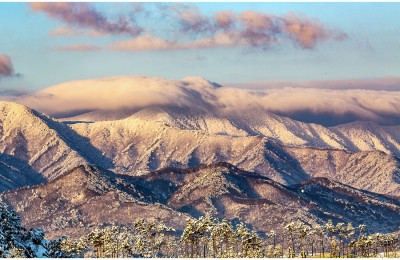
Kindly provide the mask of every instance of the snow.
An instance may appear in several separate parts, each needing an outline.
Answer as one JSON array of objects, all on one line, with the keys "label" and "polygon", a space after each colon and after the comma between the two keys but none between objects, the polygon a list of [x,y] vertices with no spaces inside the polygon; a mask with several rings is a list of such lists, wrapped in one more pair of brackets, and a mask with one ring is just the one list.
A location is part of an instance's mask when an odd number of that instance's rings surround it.
[{"label": "snow", "polygon": [[[354,152],[379,150],[389,154],[400,156],[400,126],[382,126],[369,122],[358,122],[332,127],[325,127],[321,125],[313,124],[308,124],[285,117],[278,116],[264,111],[254,111],[242,113],[236,115],[220,113],[216,112],[212,113],[207,112],[191,111],[182,108],[161,106],[153,106],[145,108],[126,117],[122,120],[135,120],[139,119],[157,123],[162,123],[166,126],[178,128],[182,130],[191,130],[202,131],[214,135],[223,135],[235,137],[254,136],[261,136],[270,138],[286,145],[339,149],[343,149]],[[101,111],[97,111],[93,117],[87,114],[81,118],[87,121],[94,121],[99,122],[108,120],[109,114],[105,111],[101,117]],[[74,120],[80,120],[80,117],[75,117]]]},{"label": "snow", "polygon": [[[314,124],[308,124],[257,110],[239,114],[225,114],[220,111],[209,112],[197,110],[186,110],[181,108],[168,106],[158,106],[148,107],[120,120],[89,122],[62,123],[47,116],[18,104],[7,102],[0,102],[0,124],[2,128],[0,139],[0,152],[11,156],[16,160],[26,161],[29,167],[49,181],[79,165],[91,163],[121,174],[136,175],[149,171],[167,167],[186,167],[202,163],[209,164],[219,161],[226,161],[246,170],[258,172],[284,184],[293,184],[311,177],[328,177],[355,187],[383,193],[400,194],[399,186],[397,181],[400,177],[398,160],[391,155],[400,156],[400,126],[386,127],[367,122],[359,122],[328,128]],[[19,186],[27,185],[21,182]]]}]

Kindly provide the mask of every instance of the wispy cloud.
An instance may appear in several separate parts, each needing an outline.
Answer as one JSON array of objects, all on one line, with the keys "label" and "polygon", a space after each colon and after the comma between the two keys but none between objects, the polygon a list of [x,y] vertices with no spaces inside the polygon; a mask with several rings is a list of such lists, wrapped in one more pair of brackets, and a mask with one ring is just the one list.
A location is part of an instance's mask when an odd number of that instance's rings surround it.
[{"label": "wispy cloud", "polygon": [[[384,124],[400,124],[400,88],[394,89],[395,85],[399,86],[400,78],[363,79],[330,83],[325,81],[332,86],[328,89],[324,88],[312,87],[324,82],[311,83],[300,83],[293,87],[263,87],[259,86],[256,90],[225,86],[221,87],[201,78],[185,78],[181,80],[172,80],[142,76],[131,76],[69,82],[55,86],[33,94],[15,98],[14,101],[24,104],[58,117],[73,115],[75,111],[113,110],[118,109],[133,109],[137,110],[151,105],[167,105],[216,112],[226,115],[242,114],[249,111],[256,112],[268,111],[303,121],[332,125],[358,120],[370,120]],[[356,87],[348,86],[349,82],[358,86]]]},{"label": "wispy cloud", "polygon": [[139,36],[135,38],[129,40],[116,42],[110,45],[109,48],[116,51],[147,51],[156,50],[163,51],[176,50],[199,49],[219,48],[224,47],[246,46],[250,46],[250,44],[242,39],[237,33],[233,32],[222,32],[220,33],[208,38],[204,38],[194,41],[190,41],[182,43],[175,41],[169,41],[162,38],[157,38],[147,34],[144,36]]},{"label": "wispy cloud", "polygon": [[79,34],[76,31],[68,27],[61,26],[57,28],[51,31],[50,31],[49,35],[54,37],[61,36],[65,36],[69,37],[73,36],[77,36]]},{"label": "wispy cloud", "polygon": [[[257,48],[265,50],[273,46],[286,41],[293,41],[295,45],[299,46],[304,49],[314,49],[318,43],[328,40],[334,40],[339,41],[348,38],[347,34],[337,29],[331,29],[316,18],[310,18],[303,14],[296,14],[292,12],[288,12],[284,15],[280,17],[262,12],[250,10],[246,10],[240,13],[236,13],[230,10],[222,10],[208,17],[200,11],[198,7],[193,4],[188,5],[182,4],[174,4],[163,8],[165,15],[171,17],[176,26],[179,31],[178,36],[173,39],[155,37],[151,35],[141,36],[128,40],[116,42],[111,45],[111,49],[122,51],[159,50],[194,49],[201,49],[227,47],[244,47]],[[148,48],[138,48],[137,44],[145,39],[149,42]],[[157,43],[151,43],[152,39]]]},{"label": "wispy cloud", "polygon": [[0,78],[3,77],[18,77],[22,75],[20,73],[16,74],[14,71],[13,65],[11,60],[9,56],[4,54],[0,54]]},{"label": "wispy cloud", "polygon": [[[155,15],[147,10],[148,5],[133,5],[124,11],[130,15],[119,14],[118,19],[111,20],[90,3],[61,2],[47,3],[30,3],[31,9],[36,12],[43,12],[49,17],[65,23],[50,32],[50,36],[84,36],[88,37],[112,35],[127,35],[133,37],[130,39],[117,41],[109,45],[109,49],[120,51],[136,51],[202,49],[228,47],[238,47],[255,48],[263,50],[267,50],[272,47],[288,41],[304,49],[313,49],[321,42],[329,40],[339,41],[348,38],[347,34],[338,29],[332,29],[316,18],[310,18],[304,14],[297,14],[290,11],[281,16],[253,10],[246,10],[240,13],[229,10],[221,10],[215,13],[206,15],[194,4],[185,4],[179,3],[160,5],[159,11],[167,22],[156,26],[148,21]],[[146,14],[146,19],[137,19],[139,14]],[[145,23],[139,26],[139,22]]]},{"label": "wispy cloud", "polygon": [[110,45],[110,49],[118,51],[140,51],[161,50],[170,50],[183,49],[183,46],[175,41],[168,41],[164,39],[154,37],[149,34],[145,34],[147,35],[137,37],[129,40],[116,42]]},{"label": "wispy cloud", "polygon": [[64,46],[54,46],[51,48],[49,48],[49,50],[62,51],[75,51],[79,52],[86,51],[98,51],[102,48],[91,44],[72,44],[74,45]]},{"label": "wispy cloud", "polygon": [[182,31],[184,32],[197,33],[195,34],[206,32],[212,30],[212,26],[210,18],[203,14],[197,6],[193,4],[186,4],[176,3],[178,4],[173,4],[169,6],[168,10],[170,11],[169,15],[173,16],[178,22],[180,26]]},{"label": "wispy cloud", "polygon": [[74,37],[78,36],[93,37],[100,37],[105,35],[105,33],[98,31],[97,31],[94,29],[87,31],[88,30],[73,29],[69,27],[61,26],[59,26],[59,27],[55,29],[50,31],[49,35],[53,37]]},{"label": "wispy cloud", "polygon": [[287,12],[282,19],[282,31],[288,34],[288,36],[294,40],[298,45],[304,48],[311,49],[315,46],[317,42],[332,38],[336,40],[342,40],[348,37],[347,34],[338,30],[333,30],[326,28],[317,18],[310,19],[305,15],[296,15],[292,12]]},{"label": "wispy cloud", "polygon": [[20,87],[15,89],[5,88],[0,88],[0,96],[8,100],[9,101],[13,101],[17,98],[22,96],[27,95],[30,93],[24,89],[25,88]]},{"label": "wispy cloud", "polygon": [[253,10],[246,10],[240,13],[237,13],[230,10],[222,10],[211,16],[207,16],[200,11],[195,5],[175,4],[170,7],[177,15],[176,19],[180,27],[182,32],[189,33],[200,34],[204,37],[210,37],[217,33],[223,32],[241,38],[234,40],[238,43],[245,43],[246,46],[260,47],[264,48],[273,43],[277,43],[276,38],[283,38],[293,39],[296,44],[303,48],[309,49],[313,49],[318,42],[324,41],[329,39],[338,40],[342,40],[348,37],[347,34],[338,29],[331,29],[325,25],[317,18],[310,18],[304,14],[296,14],[290,11],[280,17],[275,15]]},{"label": "wispy cloud", "polygon": [[7,55],[3,54],[1,54],[0,57],[0,76],[11,76],[14,74],[14,70],[12,65],[11,60]]},{"label": "wispy cloud", "polygon": [[235,14],[230,10],[224,10],[220,11],[215,14],[214,15],[213,19],[215,20],[217,26],[220,28],[227,30],[231,28],[234,23],[236,19]]},{"label": "wispy cloud", "polygon": [[126,17],[122,15],[116,20],[110,20],[93,6],[88,3],[66,2],[41,2],[33,3],[29,3],[32,10],[36,12],[44,12],[49,18],[60,20],[70,26],[78,26],[76,27],[91,29],[108,34],[116,35],[120,34],[137,35],[141,33],[142,29]]},{"label": "wispy cloud", "polygon": [[257,82],[235,83],[225,83],[224,85],[228,87],[257,90],[277,89],[290,88],[317,89],[345,90],[351,90],[358,89],[365,90],[388,91],[400,91],[400,77],[392,77],[388,76],[388,77],[375,78],[371,79],[355,79],[333,80],[325,80],[303,81],[273,81]]}]

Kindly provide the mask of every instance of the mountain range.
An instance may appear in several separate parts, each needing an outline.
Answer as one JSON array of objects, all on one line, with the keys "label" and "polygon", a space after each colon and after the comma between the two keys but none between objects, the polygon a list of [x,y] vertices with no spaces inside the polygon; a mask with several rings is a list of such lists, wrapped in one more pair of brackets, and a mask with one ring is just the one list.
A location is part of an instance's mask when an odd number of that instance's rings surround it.
[{"label": "mountain range", "polygon": [[293,221],[302,221],[308,224],[316,224],[330,219],[336,222],[352,223],[356,225],[363,223],[367,224],[369,229],[378,229],[382,232],[392,232],[398,229],[400,214],[400,203],[397,198],[377,194],[356,189],[325,178],[313,178],[295,185],[286,186],[253,172],[247,172],[227,163],[222,162],[210,165],[202,165],[185,169],[169,168],[143,174],[139,176],[129,176],[116,174],[93,165],[79,166],[47,183],[3,192],[0,196],[1,200],[11,206],[22,218],[22,224],[29,227],[39,226],[47,231],[47,236],[51,239],[67,234],[74,239],[96,227],[103,228],[112,224],[120,224],[132,227],[134,220],[142,217],[150,220],[159,221],[174,227],[181,232],[185,226],[187,218],[198,217],[205,214],[228,219],[234,222],[242,221],[262,232],[269,232]]},{"label": "mountain range", "polygon": [[[23,175],[18,169],[24,167],[36,174],[29,174],[31,180],[21,177],[14,181],[6,176],[1,179],[11,187],[19,187],[53,179],[79,165],[93,164],[118,173],[132,176],[167,167],[187,167],[224,161],[248,171],[253,171],[283,184],[294,184],[312,177],[326,177],[354,187],[380,193],[389,193],[393,195],[400,195],[399,184],[399,161],[395,150],[391,153],[382,150],[380,144],[386,142],[376,134],[395,127],[382,127],[377,125],[373,128],[370,123],[358,123],[361,127],[353,127],[357,124],[336,126],[349,137],[341,140],[345,147],[354,147],[358,140],[375,140],[366,148],[360,145],[363,149],[341,149],[337,147],[326,147],[327,142],[322,143],[322,139],[329,135],[320,134],[329,129],[316,125],[311,125],[266,113],[263,119],[265,123],[261,125],[261,117],[256,117],[259,122],[256,135],[254,125],[241,125],[229,119],[205,116],[185,116],[184,111],[172,108],[144,109],[124,119],[119,120],[90,122],[83,121],[63,122],[18,104],[7,102],[0,102],[1,137],[0,142],[0,152],[4,167],[9,172],[12,168],[18,175]],[[302,145],[293,145],[294,136],[307,135],[319,140],[312,143],[304,141]],[[386,137],[395,146],[400,145],[400,139],[386,131]],[[279,138],[272,134],[262,133],[262,129],[271,129],[280,134]],[[253,122],[250,116],[248,122]]]},{"label": "mountain range", "polygon": [[113,222],[129,225],[131,218],[150,215],[178,228],[184,227],[186,218],[208,214],[246,222],[261,231],[267,231],[276,224],[297,219],[309,223],[318,223],[329,218],[358,223],[362,218],[375,227],[380,223],[393,224],[399,216],[400,176],[400,126],[381,126],[371,122],[357,122],[331,127],[305,123],[267,112],[253,111],[228,114],[190,109],[168,105],[155,105],[136,110],[105,111],[100,110],[57,119],[22,105],[11,102],[0,102],[0,187],[2,200],[16,210],[22,217],[24,225],[44,228],[52,236],[68,233],[75,237],[93,227],[103,226]]}]

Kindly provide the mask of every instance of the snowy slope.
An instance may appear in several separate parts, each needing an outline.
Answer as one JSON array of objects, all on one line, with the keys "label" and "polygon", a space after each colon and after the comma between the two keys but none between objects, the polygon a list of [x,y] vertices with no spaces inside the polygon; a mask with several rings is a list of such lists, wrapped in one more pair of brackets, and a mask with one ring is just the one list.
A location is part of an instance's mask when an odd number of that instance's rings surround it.
[{"label": "snowy slope", "polygon": [[[399,161],[397,157],[378,151],[395,147],[398,134],[395,127],[382,127],[372,124],[356,123],[330,129],[317,125],[303,123],[268,113],[254,114],[225,118],[214,114],[163,106],[153,107],[141,110],[122,120],[91,122],[79,122],[64,124],[45,115],[15,103],[1,102],[0,107],[0,122],[2,127],[0,143],[1,154],[8,156],[7,163],[0,164],[3,170],[3,190],[42,182],[41,178],[50,180],[81,164],[91,163],[121,174],[134,175],[166,167],[187,167],[224,161],[250,171],[254,171],[283,184],[294,184],[315,177],[326,177],[354,187],[380,193],[400,194]],[[9,169],[20,169],[25,168],[32,172],[15,170],[11,173]],[[36,176],[31,180],[22,174]],[[351,151],[368,150],[363,152]]]},{"label": "snowy slope", "polygon": [[312,177],[326,177],[359,188],[382,193],[400,194],[399,177],[400,162],[397,158],[379,151],[361,152],[356,153],[348,151],[328,148],[298,147],[283,145],[271,138],[256,136],[237,136],[214,134],[200,130],[184,130],[180,127],[183,123],[178,122],[171,126],[174,121],[166,122],[164,117],[160,117],[156,120],[139,118],[136,114],[131,117],[123,120],[88,123],[76,123],[70,126],[81,135],[89,138],[93,146],[102,151],[105,156],[113,160],[114,171],[122,174],[137,175],[147,171],[155,170],[166,167],[186,167],[201,164],[209,164],[221,161],[225,161],[249,171],[255,171],[283,184],[294,184]]},{"label": "snowy slope", "polygon": [[[288,145],[339,149],[343,149],[354,152],[379,150],[389,154],[400,156],[400,126],[381,126],[371,122],[357,122],[331,127],[326,127],[316,124],[310,124],[283,117],[264,111],[258,110],[233,113],[226,114],[215,111],[200,111],[196,110],[190,111],[189,109],[170,106],[151,106],[135,112],[131,111],[132,115],[128,116],[130,111],[121,111],[120,115],[125,118],[138,119],[142,119],[164,123],[169,126],[175,127],[184,130],[200,130],[212,134],[234,136],[261,136],[270,138],[282,144]],[[97,111],[72,118],[61,119],[65,121],[93,121],[95,122],[113,120],[118,112]]]},{"label": "snowy slope", "polygon": [[185,225],[187,218],[196,217],[205,214],[234,221],[240,220],[263,232],[268,232],[292,221],[302,221],[309,224],[325,222],[330,218],[334,222],[352,222],[355,226],[364,223],[370,228],[386,226],[379,232],[392,232],[398,230],[398,225],[394,225],[400,217],[400,202],[395,199],[360,190],[323,178],[314,178],[293,186],[282,185],[258,174],[244,171],[226,163],[218,163],[211,165],[202,165],[185,169],[170,168],[131,177],[121,175],[90,165],[80,166],[47,183],[5,192],[0,194],[1,199],[15,209],[22,217],[22,224],[28,227],[41,227],[45,229],[49,238],[55,238],[67,234],[74,239],[94,229],[115,223],[130,227],[136,219],[144,217],[149,220],[160,221],[181,231]]},{"label": "snowy slope", "polygon": [[0,153],[0,191],[4,191],[6,190],[18,188],[20,187],[33,185],[41,183],[45,181],[44,177],[39,173],[33,170],[26,161],[17,158],[11,155]]},{"label": "snowy slope", "polygon": [[[389,154],[400,156],[400,126],[383,127],[366,122],[359,122],[328,128],[320,125],[303,123],[289,118],[275,115],[265,111],[280,111],[279,107],[291,108],[290,104],[277,102],[278,110],[268,105],[274,101],[268,92],[259,92],[223,87],[199,77],[188,77],[181,80],[171,80],[163,78],[144,76],[121,76],[101,79],[80,80],[63,83],[17,99],[22,104],[28,104],[38,110],[69,121],[112,121],[132,117],[162,122],[184,130],[201,130],[211,134],[238,136],[258,135],[271,138],[285,145],[319,147],[324,148],[345,149],[353,152],[379,150]],[[275,96],[278,101],[280,96]],[[293,96],[294,102],[297,97]]]},{"label": "snowy slope", "polygon": [[[25,172],[33,172],[36,176],[31,184],[35,184],[40,178],[50,180],[81,164],[93,162],[100,164],[105,164],[107,160],[103,163],[100,157],[101,153],[93,148],[88,140],[78,135],[66,125],[55,120],[46,115],[33,110],[19,104],[8,102],[0,102],[0,158],[7,157],[9,168],[13,165],[17,168],[25,167]],[[7,171],[7,166],[0,164],[0,171]],[[26,185],[27,183],[24,179],[20,179],[21,183],[16,186]],[[17,166],[25,163],[25,166]]]},{"label": "snowy slope", "polygon": [[155,191],[152,183],[125,176],[117,175],[112,172],[90,165],[85,165],[77,167],[47,183],[5,192],[0,194],[1,200],[12,206],[22,218],[22,224],[28,228],[35,227],[40,227],[46,230],[46,237],[52,239],[67,235],[75,239],[97,228],[103,228],[111,223],[116,223],[133,228],[133,222],[138,218],[144,218],[155,221],[161,221],[169,226],[173,225],[178,229],[184,228],[187,219],[191,216],[187,214],[180,214],[176,211],[159,203],[159,191]]}]

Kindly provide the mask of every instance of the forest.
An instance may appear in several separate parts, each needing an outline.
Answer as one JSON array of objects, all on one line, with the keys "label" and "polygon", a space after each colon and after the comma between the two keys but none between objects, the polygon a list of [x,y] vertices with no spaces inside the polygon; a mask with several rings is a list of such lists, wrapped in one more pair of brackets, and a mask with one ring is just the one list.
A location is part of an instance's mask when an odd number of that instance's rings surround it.
[{"label": "forest", "polygon": [[317,257],[397,257],[399,248],[399,236],[394,234],[369,233],[365,224],[353,227],[352,223],[339,223],[335,225],[330,220],[320,225],[310,226],[302,222],[286,224],[275,230],[265,233],[261,233],[251,229],[242,222],[235,224],[225,219],[220,220],[209,216],[203,216],[198,219],[187,219],[186,228],[180,232],[163,224],[144,219],[137,219],[133,224],[133,228],[118,226],[112,226],[101,229],[96,229],[78,239],[74,240],[66,236],[50,241],[45,239],[45,232],[39,228],[27,230],[21,226],[21,218],[12,210],[8,209],[6,205],[0,205],[1,218],[0,229],[0,257],[31,257],[74,258],[78,257],[115,258],[141,257],[152,258],[204,258],[208,257],[219,258],[225,257],[236,258],[242,258]]}]

